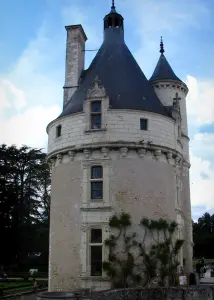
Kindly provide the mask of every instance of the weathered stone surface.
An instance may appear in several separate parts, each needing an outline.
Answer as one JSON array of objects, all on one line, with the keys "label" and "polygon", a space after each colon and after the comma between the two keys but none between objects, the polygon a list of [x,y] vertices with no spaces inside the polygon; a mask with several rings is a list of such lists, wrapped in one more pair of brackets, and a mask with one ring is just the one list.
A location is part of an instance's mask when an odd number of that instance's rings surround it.
[{"label": "weathered stone surface", "polygon": [[89,294],[89,297],[94,300],[124,300],[122,299],[131,300],[213,300],[214,293],[214,289],[211,287],[203,287],[195,286],[197,287],[183,288],[171,288],[167,289],[165,288],[143,289],[122,289],[112,290],[100,292],[96,292]]}]

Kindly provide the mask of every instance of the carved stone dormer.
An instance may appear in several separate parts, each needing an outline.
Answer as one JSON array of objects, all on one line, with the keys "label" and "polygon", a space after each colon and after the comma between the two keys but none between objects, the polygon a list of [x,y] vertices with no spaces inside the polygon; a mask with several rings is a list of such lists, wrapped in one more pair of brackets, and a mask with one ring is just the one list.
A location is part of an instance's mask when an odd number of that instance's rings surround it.
[{"label": "carved stone dormer", "polygon": [[109,107],[109,99],[107,96],[106,91],[100,80],[99,81],[98,76],[96,76],[93,83],[91,88],[87,90],[84,103],[85,121],[86,126],[85,129],[85,133],[87,134],[94,130],[102,130],[100,131],[106,130],[106,126],[105,115],[106,112]]},{"label": "carved stone dormer", "polygon": [[88,89],[87,93],[86,94],[86,99],[89,99],[102,98],[106,96],[106,92],[104,87],[102,86],[101,82],[98,78],[98,76],[96,76],[94,80],[94,81],[93,85],[91,89]]}]

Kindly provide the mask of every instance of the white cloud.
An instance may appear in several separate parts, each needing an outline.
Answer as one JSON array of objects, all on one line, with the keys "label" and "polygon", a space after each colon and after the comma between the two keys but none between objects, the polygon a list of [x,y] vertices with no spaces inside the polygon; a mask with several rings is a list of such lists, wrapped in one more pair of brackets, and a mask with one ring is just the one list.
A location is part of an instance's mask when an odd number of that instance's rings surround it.
[{"label": "white cloud", "polygon": [[31,41],[18,60],[9,74],[1,74],[0,89],[0,122],[1,126],[0,133],[0,143],[15,144],[20,145],[25,144],[29,146],[46,148],[47,142],[47,135],[45,130],[48,123],[59,115],[61,109],[58,105],[62,103],[62,91],[64,70],[64,66],[62,63],[61,68],[57,68],[54,64],[58,56],[64,58],[63,53],[64,47],[62,45],[62,38],[52,37],[48,37],[44,27],[39,30],[35,39]]},{"label": "white cloud", "polygon": [[47,143],[47,139],[46,128],[47,124],[51,121],[58,115],[59,115],[60,111],[59,106],[55,105],[49,107],[45,107],[41,105],[39,106],[35,106],[19,113],[18,113],[11,117],[7,118],[0,117],[1,128],[0,135],[0,142],[8,144],[15,144],[18,146],[25,144],[32,147],[39,148],[41,147],[46,149]]},{"label": "white cloud", "polygon": [[[203,207],[208,211],[214,208],[214,159],[213,155],[214,151],[214,134],[210,133],[200,133],[199,130],[201,125],[210,124],[214,123],[214,87],[213,89],[214,79],[204,80],[199,80],[193,76],[187,75],[186,83],[189,88],[189,93],[187,97],[187,106],[189,126],[195,133],[190,143],[191,157],[190,155],[191,164],[190,175],[191,200],[194,212],[194,207]],[[200,214],[198,210],[196,214]]]},{"label": "white cloud", "polygon": [[199,206],[204,206],[207,211],[213,209],[214,209],[214,170],[211,166],[211,162],[206,160],[203,160],[202,158],[191,155],[191,164],[192,164],[190,172],[191,200],[193,208]]},{"label": "white cloud", "polygon": [[198,80],[194,77],[189,75],[188,74],[186,82],[188,87],[189,87],[189,94],[187,97],[187,106],[188,114],[191,118],[190,121],[194,122],[197,126],[206,124],[210,124],[214,123],[214,79],[206,80]]},{"label": "white cloud", "polygon": [[0,103],[0,111],[5,107],[10,107],[10,103],[8,102],[8,98],[11,98],[13,104],[16,109],[19,110],[25,106],[26,104],[26,100],[23,91],[16,87],[11,81],[2,79],[4,80],[0,80],[0,96],[1,94]]}]

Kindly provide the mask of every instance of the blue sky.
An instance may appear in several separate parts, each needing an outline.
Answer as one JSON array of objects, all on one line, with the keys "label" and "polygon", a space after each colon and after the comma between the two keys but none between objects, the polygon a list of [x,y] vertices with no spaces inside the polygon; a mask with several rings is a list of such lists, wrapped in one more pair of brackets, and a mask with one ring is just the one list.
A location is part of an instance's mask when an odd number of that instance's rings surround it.
[{"label": "blue sky", "polygon": [[[0,21],[0,143],[14,143],[18,145],[25,144],[36,147],[46,147],[47,142],[46,125],[60,113],[62,105],[62,87],[64,83],[65,51],[65,25],[82,24],[88,37],[86,49],[97,49],[101,45],[103,34],[103,16],[109,12],[111,0],[35,0],[1,0]],[[165,47],[165,54],[176,74],[189,86],[189,94],[187,98],[191,160],[191,196],[193,211],[193,215],[195,219],[206,211],[214,212],[214,57],[214,18],[213,14],[214,6],[213,0],[161,0],[115,0],[116,8],[123,16],[125,20],[125,38],[126,42],[148,79],[153,71],[159,57],[159,48],[160,36],[163,36]],[[86,68],[89,64],[96,52],[86,52]]]}]

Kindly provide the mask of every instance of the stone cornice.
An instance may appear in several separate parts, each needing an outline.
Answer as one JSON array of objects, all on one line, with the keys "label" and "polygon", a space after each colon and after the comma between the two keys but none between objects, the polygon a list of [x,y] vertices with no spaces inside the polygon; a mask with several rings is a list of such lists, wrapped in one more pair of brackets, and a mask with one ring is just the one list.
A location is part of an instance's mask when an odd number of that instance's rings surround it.
[{"label": "stone cornice", "polygon": [[63,156],[67,156],[69,159],[69,161],[73,161],[77,153],[82,153],[85,160],[91,160],[91,155],[94,150],[100,150],[101,154],[100,159],[105,159],[109,157],[110,159],[110,154],[111,150],[116,150],[120,152],[121,158],[126,158],[130,150],[137,152],[140,158],[142,159],[148,155],[152,157],[157,160],[161,160],[163,159],[170,164],[178,165],[182,164],[189,168],[190,166],[189,162],[185,161],[183,155],[177,150],[162,146],[151,143],[150,142],[130,143],[122,141],[116,142],[87,144],[83,146],[75,146],[57,150],[52,152],[53,153],[48,154],[47,159],[48,163],[50,164],[52,168],[56,166],[56,161],[58,165],[59,164],[63,163]]},{"label": "stone cornice", "polygon": [[176,89],[176,90],[178,89],[182,91],[187,95],[189,90],[188,89],[187,85],[185,83],[177,81],[171,80],[156,80],[152,82],[153,87],[160,88],[166,89],[164,88]]}]

